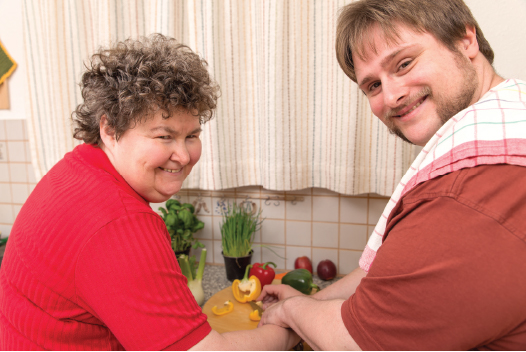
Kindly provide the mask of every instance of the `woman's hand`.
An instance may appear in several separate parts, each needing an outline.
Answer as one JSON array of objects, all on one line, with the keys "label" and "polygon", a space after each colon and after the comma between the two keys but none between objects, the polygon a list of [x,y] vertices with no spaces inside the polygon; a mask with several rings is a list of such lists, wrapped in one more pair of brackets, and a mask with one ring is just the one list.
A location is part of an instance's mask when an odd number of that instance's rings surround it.
[{"label": "woman's hand", "polygon": [[266,309],[272,305],[290,297],[301,295],[304,295],[295,289],[288,285],[281,284],[279,285],[266,285],[259,296],[256,300],[258,301],[262,301],[263,305],[263,309]]}]

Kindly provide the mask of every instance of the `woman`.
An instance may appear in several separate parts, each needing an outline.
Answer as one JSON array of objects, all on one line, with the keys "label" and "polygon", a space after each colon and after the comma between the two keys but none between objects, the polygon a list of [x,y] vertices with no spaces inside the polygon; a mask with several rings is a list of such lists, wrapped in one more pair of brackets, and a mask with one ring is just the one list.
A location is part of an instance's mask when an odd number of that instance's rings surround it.
[{"label": "woman", "polygon": [[76,125],[74,137],[85,142],[69,153],[43,177],[22,208],[13,227],[0,272],[0,349],[5,350],[24,349],[78,350],[97,349],[107,350],[214,349],[288,349],[297,341],[297,335],[275,326],[249,331],[221,334],[212,330],[188,288],[170,245],[170,240],[164,221],[149,207],[149,202],[163,202],[177,192],[201,155],[200,125],[211,119],[220,89],[210,78],[204,61],[187,47],[159,34],[138,41],[127,40],[94,55],[81,83],[83,101],[72,115]]}]

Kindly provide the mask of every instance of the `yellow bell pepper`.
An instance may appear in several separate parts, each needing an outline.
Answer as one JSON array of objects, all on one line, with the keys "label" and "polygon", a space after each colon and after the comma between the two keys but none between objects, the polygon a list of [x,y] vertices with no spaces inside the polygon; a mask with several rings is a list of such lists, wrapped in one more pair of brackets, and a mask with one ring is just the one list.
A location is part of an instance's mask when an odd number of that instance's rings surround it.
[{"label": "yellow bell pepper", "polygon": [[235,299],[241,303],[246,303],[246,302],[255,300],[260,295],[261,291],[261,285],[260,281],[257,277],[253,275],[248,279],[247,278],[250,269],[253,265],[248,265],[243,279],[241,280],[234,280],[232,287],[232,291]]},{"label": "yellow bell pepper", "polygon": [[227,301],[223,304],[225,305],[221,308],[216,307],[218,306],[213,306],[212,311],[215,315],[223,315],[228,313],[232,311],[234,307],[233,303],[231,301]]},{"label": "yellow bell pepper", "polygon": [[254,310],[249,316],[250,320],[255,321],[260,321],[261,319],[261,315],[260,317],[259,312],[258,310]]}]

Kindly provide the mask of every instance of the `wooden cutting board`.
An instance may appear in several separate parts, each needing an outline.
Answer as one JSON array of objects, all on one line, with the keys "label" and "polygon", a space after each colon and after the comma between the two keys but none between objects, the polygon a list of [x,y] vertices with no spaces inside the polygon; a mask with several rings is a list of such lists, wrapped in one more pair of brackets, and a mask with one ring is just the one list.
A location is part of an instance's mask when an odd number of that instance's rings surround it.
[{"label": "wooden cutting board", "polygon": [[[249,303],[240,303],[234,298],[231,287],[227,287],[213,295],[205,304],[203,307],[203,312],[207,315],[209,323],[213,329],[220,333],[241,330],[248,330],[257,328],[258,322],[250,320],[249,315],[253,310]],[[233,311],[221,316],[215,315],[212,311],[212,307],[215,306],[222,307],[224,302],[230,300],[234,305]],[[303,341],[303,351],[312,351],[312,349]],[[281,280],[274,280],[271,284],[281,284]]]},{"label": "wooden cutting board", "polygon": [[[231,286],[216,293],[207,301],[203,307],[203,312],[208,316],[208,321],[213,329],[220,333],[232,331],[256,329],[258,322],[249,319],[249,314],[253,311],[249,303],[240,303],[234,298]],[[224,303],[229,300],[235,305],[233,311],[224,315],[219,316],[212,313],[212,307],[214,306],[223,307]]]}]

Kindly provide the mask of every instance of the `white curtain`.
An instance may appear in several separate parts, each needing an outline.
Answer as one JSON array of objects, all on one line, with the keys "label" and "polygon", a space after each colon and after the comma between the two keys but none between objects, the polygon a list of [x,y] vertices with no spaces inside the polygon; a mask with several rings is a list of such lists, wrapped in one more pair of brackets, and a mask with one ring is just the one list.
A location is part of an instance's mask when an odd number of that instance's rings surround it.
[{"label": "white curtain", "polygon": [[413,147],[393,137],[371,112],[365,97],[338,67],[334,51],[335,25],[339,8],[351,0],[115,0],[39,1],[24,0],[25,45],[27,49],[28,83],[30,119],[28,123],[33,162],[39,178],[78,143],[71,136],[70,114],[81,101],[78,85],[85,60],[101,45],[131,37],[159,32],[176,38],[191,47],[208,61],[210,71],[223,89],[215,118],[203,127],[203,152],[201,160],[185,183],[185,187],[214,190],[259,184],[270,190],[292,190],[314,187],[326,188],[343,194],[376,193],[389,196],[412,161]]}]

